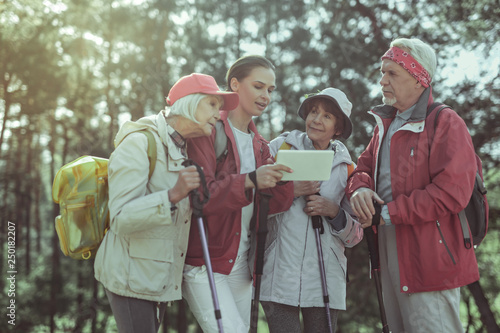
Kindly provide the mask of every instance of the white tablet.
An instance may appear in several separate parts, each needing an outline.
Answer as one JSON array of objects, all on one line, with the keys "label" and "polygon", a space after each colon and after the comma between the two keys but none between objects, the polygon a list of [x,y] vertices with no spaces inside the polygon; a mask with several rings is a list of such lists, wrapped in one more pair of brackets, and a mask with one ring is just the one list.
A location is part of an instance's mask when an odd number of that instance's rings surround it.
[{"label": "white tablet", "polygon": [[324,150],[320,151],[314,150],[279,150],[276,159],[276,164],[282,164],[289,167],[293,170],[293,173],[282,172],[284,175],[281,181],[324,181],[329,180],[333,163],[334,154],[334,150]]}]

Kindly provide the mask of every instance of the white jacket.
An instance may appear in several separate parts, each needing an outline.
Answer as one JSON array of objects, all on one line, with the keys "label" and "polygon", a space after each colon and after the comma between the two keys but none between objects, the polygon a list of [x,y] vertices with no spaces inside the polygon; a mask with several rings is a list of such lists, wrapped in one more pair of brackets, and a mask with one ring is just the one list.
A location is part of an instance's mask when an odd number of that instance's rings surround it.
[{"label": "white jacket", "polygon": [[[270,301],[293,306],[308,307],[324,307],[323,295],[315,235],[311,220],[303,211],[306,203],[304,197],[295,198],[289,210],[271,217],[268,222],[269,232],[267,236],[264,268],[261,283],[260,301]],[[335,147],[335,153],[330,179],[321,183],[320,194],[324,197],[334,201],[341,207],[339,214],[345,214],[347,222],[343,230],[337,231],[323,218],[324,233],[320,235],[324,259],[330,303],[330,307],[334,309],[345,310],[347,260],[344,253],[345,247],[352,247],[362,240],[363,232],[360,224],[352,218],[352,211],[344,192],[348,176],[347,165],[353,163],[345,146],[339,141],[334,141],[329,148]],[[313,144],[304,132],[295,130],[284,133],[270,143],[270,149],[273,156],[277,152],[284,140],[291,145],[291,150],[314,150]]]},{"label": "white jacket", "polygon": [[[178,171],[183,168],[182,163],[185,159],[167,132],[167,124],[161,111],[158,115],[141,118],[136,122],[126,122],[120,129],[115,140],[116,149],[111,155],[108,166],[110,227],[97,253],[95,261],[95,277],[110,291],[119,295],[154,301],[163,302],[181,299],[182,274],[190,227],[191,211],[189,199],[185,198],[176,204],[177,209],[171,214],[171,204],[168,197],[168,190],[174,186],[178,178]],[[148,183],[149,163],[147,153],[148,144],[147,137],[141,133],[131,133],[146,128],[155,135],[157,151],[157,162],[151,178]]]}]

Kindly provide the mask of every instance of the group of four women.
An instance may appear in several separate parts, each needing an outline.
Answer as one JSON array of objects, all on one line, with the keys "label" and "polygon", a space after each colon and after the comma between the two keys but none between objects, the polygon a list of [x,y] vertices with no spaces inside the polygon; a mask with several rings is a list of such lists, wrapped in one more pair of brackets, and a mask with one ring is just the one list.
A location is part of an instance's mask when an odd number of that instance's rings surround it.
[{"label": "group of four women", "polygon": [[[184,297],[204,332],[218,332],[198,227],[191,220],[190,192],[199,188],[201,183],[200,175],[194,166],[184,167],[183,162],[189,157],[202,168],[210,196],[203,208],[203,218],[225,332],[249,332],[252,293],[253,255],[252,218],[259,210],[257,198],[262,191],[273,195],[269,205],[269,233],[267,238],[260,298],[271,332],[300,332],[299,312],[301,312],[305,331],[312,332],[326,331],[327,325],[316,244],[310,221],[312,216],[322,216],[325,231],[321,235],[330,303],[332,322],[336,323],[337,311],[345,309],[346,275],[346,259],[343,248],[358,244],[362,237],[362,228],[354,218],[344,194],[349,168],[353,163],[346,148],[337,138],[350,136],[353,127],[349,119],[352,106],[343,92],[332,87],[307,97],[301,104],[298,114],[305,122],[306,132],[296,130],[284,133],[269,143],[259,134],[252,119],[261,115],[269,104],[276,85],[274,67],[265,57],[247,56],[237,60],[227,72],[227,91],[220,91],[214,79],[207,75],[195,73],[181,78],[171,89],[167,98],[168,108],[155,115],[127,122],[120,128],[115,141],[116,148],[109,161],[109,193],[110,227],[98,251],[95,262],[95,277],[103,284],[120,332],[157,332],[167,303]],[[321,182],[311,181],[280,182],[283,172],[294,172],[290,168],[274,163],[274,156],[285,142],[293,150],[335,150],[335,155],[330,180]],[[146,137],[137,131],[147,129],[155,135],[158,154],[154,171],[149,179],[148,143]],[[222,156],[216,154],[216,124],[220,120],[227,138]]]}]

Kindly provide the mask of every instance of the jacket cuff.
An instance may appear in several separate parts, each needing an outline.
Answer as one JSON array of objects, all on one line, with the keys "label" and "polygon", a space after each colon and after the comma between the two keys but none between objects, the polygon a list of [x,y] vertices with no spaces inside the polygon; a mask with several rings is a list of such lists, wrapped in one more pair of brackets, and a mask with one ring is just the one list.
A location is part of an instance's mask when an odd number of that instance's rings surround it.
[{"label": "jacket cuff", "polygon": [[385,223],[385,225],[389,226],[392,225],[390,217],[389,210],[387,205],[383,205],[382,208],[381,212],[381,216],[383,219]]},{"label": "jacket cuff", "polygon": [[347,221],[347,219],[345,213],[343,209],[339,209],[339,211],[337,215],[332,219],[328,218],[330,217],[325,217],[326,221],[331,224],[334,229],[338,232],[344,229],[346,225]]}]

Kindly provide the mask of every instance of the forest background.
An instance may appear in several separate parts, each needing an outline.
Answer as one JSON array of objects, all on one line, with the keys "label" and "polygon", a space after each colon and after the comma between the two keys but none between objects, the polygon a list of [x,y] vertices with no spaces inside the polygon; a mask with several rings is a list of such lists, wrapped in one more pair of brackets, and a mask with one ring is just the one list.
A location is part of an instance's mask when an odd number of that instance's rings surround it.
[{"label": "forest background", "polygon": [[[352,0],[338,1],[316,0],[290,0],[276,1],[254,0],[215,1],[211,0],[11,0],[1,0],[0,5],[0,263],[2,297],[0,301],[0,332],[114,332],[115,324],[102,288],[93,278],[92,263],[72,260],[62,255],[54,229],[54,219],[60,208],[50,200],[52,181],[58,168],[81,155],[109,156],[113,149],[113,139],[123,121],[156,113],[165,106],[164,98],[178,77],[195,72],[210,74],[224,87],[224,73],[233,61],[245,54],[263,54],[277,66],[277,89],[267,110],[256,122],[261,133],[269,140],[284,131],[305,126],[295,113],[304,94],[331,86],[344,90],[353,104],[354,133],[346,143],[355,161],[370,139],[375,122],[365,112],[381,102],[379,82],[380,57],[395,37],[418,37],[433,46],[438,55],[438,69],[433,85],[435,99],[452,106],[467,123],[477,152],[482,158],[490,205],[490,227],[486,239],[476,251],[481,273],[480,285],[462,288],[461,316],[468,332],[499,332],[500,308],[500,233],[499,210],[500,119],[499,38],[500,5],[498,0],[410,0],[404,1]],[[376,293],[369,275],[367,250],[365,242],[347,251],[349,262],[348,309],[340,314],[337,333],[380,332]],[[162,332],[198,332],[197,325],[185,303],[180,300],[168,308]],[[7,232],[14,227],[16,236],[14,279],[9,279]],[[15,299],[15,326],[10,325],[7,306]],[[267,332],[267,325],[261,315],[260,332]]]}]

